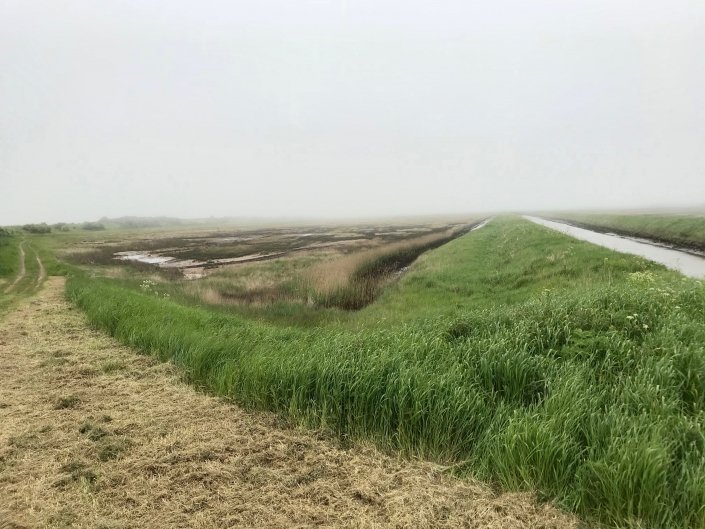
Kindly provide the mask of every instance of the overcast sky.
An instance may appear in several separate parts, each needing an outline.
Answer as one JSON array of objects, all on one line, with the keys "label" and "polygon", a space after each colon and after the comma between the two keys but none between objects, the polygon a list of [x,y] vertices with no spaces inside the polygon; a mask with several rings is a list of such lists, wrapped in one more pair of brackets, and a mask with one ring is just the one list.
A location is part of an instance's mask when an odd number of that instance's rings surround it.
[{"label": "overcast sky", "polygon": [[87,220],[120,215],[223,216],[353,216],[472,212],[477,210],[705,204],[705,0],[449,0],[445,1],[167,0],[0,0],[0,224]]}]

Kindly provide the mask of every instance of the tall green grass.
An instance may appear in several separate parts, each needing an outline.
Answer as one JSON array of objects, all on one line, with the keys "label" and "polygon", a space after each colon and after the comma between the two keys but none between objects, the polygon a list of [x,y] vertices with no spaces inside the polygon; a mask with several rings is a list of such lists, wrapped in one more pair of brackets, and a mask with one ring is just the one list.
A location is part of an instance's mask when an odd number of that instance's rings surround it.
[{"label": "tall green grass", "polygon": [[382,300],[359,313],[359,330],[330,326],[312,328],[282,327],[180,304],[126,288],[112,281],[75,273],[68,282],[68,295],[85,310],[92,322],[130,345],[181,365],[194,383],[250,407],[274,410],[304,424],[329,428],[348,438],[370,438],[388,449],[454,463],[457,472],[485,478],[508,490],[532,490],[589,519],[620,527],[705,527],[705,287],[643,260],[619,255],[521,221],[497,221],[424,256]]}]

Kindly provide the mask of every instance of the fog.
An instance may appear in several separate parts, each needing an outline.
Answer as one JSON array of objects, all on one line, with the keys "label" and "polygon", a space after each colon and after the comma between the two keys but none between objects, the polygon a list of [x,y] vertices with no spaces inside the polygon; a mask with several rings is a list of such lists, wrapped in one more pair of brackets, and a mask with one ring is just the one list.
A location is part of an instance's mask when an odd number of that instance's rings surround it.
[{"label": "fog", "polygon": [[86,220],[121,215],[338,217],[470,212],[479,210],[643,207],[705,204],[705,2],[638,0],[367,1],[216,0],[0,1],[0,224]]}]

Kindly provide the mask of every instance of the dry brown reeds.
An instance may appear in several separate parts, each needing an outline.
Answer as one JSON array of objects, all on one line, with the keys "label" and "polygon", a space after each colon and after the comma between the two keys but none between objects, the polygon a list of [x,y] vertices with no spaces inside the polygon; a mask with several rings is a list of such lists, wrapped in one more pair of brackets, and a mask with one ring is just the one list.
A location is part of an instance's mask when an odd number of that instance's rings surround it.
[{"label": "dry brown reeds", "polygon": [[314,266],[303,274],[302,281],[308,293],[308,298],[318,304],[326,306],[333,306],[349,310],[359,309],[373,301],[382,287],[390,281],[399,271],[413,262],[421,253],[441,245],[466,232],[466,228],[454,228],[441,232],[417,237],[348,255],[331,261],[324,261]]}]

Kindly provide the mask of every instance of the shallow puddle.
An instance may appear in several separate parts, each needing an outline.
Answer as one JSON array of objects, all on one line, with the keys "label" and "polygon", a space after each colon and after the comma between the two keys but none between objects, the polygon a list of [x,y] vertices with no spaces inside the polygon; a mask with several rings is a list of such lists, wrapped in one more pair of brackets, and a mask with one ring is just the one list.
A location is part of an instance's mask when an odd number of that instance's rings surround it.
[{"label": "shallow puddle", "polygon": [[136,261],[148,264],[161,264],[166,263],[175,259],[175,257],[155,255],[151,254],[131,251],[125,252],[118,252],[115,254],[115,258],[121,260]]}]

